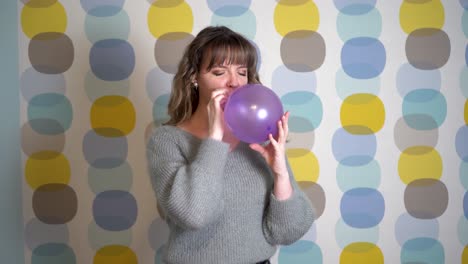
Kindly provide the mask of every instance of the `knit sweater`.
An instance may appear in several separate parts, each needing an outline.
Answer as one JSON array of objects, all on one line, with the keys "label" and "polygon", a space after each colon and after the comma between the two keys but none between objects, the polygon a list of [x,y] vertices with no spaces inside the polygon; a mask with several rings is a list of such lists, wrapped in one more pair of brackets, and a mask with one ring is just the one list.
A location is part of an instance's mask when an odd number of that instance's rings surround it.
[{"label": "knit sweater", "polygon": [[147,146],[147,155],[153,188],[170,230],[169,237],[162,254],[163,261],[170,264],[253,263],[267,259],[274,255],[277,245],[293,243],[302,237],[310,228],[314,219],[314,212],[308,198],[299,188],[288,165],[293,191],[292,196],[284,201],[277,200],[272,192],[274,183],[272,173],[264,158],[245,143],[240,143],[230,152],[228,144],[211,138],[201,139],[177,127],[171,126],[160,126],[152,135]]}]

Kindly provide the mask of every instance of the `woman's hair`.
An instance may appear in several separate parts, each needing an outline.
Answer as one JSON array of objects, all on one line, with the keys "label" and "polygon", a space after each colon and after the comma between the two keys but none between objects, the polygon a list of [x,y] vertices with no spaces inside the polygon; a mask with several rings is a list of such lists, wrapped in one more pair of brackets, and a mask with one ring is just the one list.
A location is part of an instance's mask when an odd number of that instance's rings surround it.
[{"label": "woman's hair", "polygon": [[217,65],[221,65],[224,63],[245,65],[247,68],[249,83],[260,83],[257,68],[257,52],[255,48],[246,38],[239,34],[224,26],[209,26],[200,31],[197,35],[187,47],[179,64],[177,72],[174,77],[172,85],[172,90],[168,105],[168,112],[170,119],[164,124],[177,125],[190,118],[197,108],[199,97],[198,89],[193,84],[196,74],[205,69],[201,69],[203,60],[206,59],[207,71]]}]

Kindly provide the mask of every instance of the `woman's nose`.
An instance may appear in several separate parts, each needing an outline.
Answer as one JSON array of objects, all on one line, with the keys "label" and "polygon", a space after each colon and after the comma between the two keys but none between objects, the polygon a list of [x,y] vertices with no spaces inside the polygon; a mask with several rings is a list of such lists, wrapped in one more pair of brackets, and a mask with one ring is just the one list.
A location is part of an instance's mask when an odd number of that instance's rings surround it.
[{"label": "woman's nose", "polygon": [[231,74],[233,75],[230,75],[229,80],[228,78],[227,86],[230,88],[237,88],[239,86],[239,82],[238,78],[235,74]]}]

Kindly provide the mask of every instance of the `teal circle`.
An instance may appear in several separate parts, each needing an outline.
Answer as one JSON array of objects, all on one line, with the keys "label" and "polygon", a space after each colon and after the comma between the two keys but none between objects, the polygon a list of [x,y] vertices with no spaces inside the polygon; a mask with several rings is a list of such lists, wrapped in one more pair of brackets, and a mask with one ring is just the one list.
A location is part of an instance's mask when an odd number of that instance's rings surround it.
[{"label": "teal circle", "polygon": [[462,159],[460,166],[459,172],[460,176],[460,181],[466,190],[468,190],[468,161],[463,161]]},{"label": "teal circle", "polygon": [[464,66],[462,70],[461,69],[460,78],[460,88],[463,95],[467,100],[468,98],[468,66]]},{"label": "teal circle", "polygon": [[458,237],[459,241],[462,245],[468,245],[468,220],[463,214],[459,219],[457,229],[458,233]]},{"label": "teal circle", "polygon": [[404,245],[402,246],[400,255],[401,263],[414,263],[437,264],[445,264],[445,255],[443,245],[439,241],[432,238],[420,237],[406,241]]},{"label": "teal circle", "polygon": [[382,18],[380,12],[376,8],[372,8],[369,12],[358,16],[344,13],[339,13],[336,21],[338,34],[343,41],[344,42],[357,37],[362,37],[379,38],[382,31]]},{"label": "teal circle", "polygon": [[350,77],[341,67],[337,72],[335,77],[335,81],[336,89],[338,96],[343,100],[349,96],[358,93],[372,94],[378,96],[380,89],[381,84],[380,75],[373,78],[365,79],[358,79]]},{"label": "teal circle", "polygon": [[95,43],[101,40],[108,39],[118,39],[127,40],[130,32],[130,20],[128,14],[122,8],[119,12],[112,16],[103,17],[97,16],[87,13],[85,20],[84,30],[88,39],[91,43]]},{"label": "teal circle", "polygon": [[214,26],[223,25],[241,34],[245,37],[251,40],[255,39],[257,28],[257,23],[255,14],[249,9],[244,13],[242,15],[230,17],[225,17],[213,14],[210,24]]},{"label": "teal circle", "polygon": [[164,94],[160,96],[154,101],[153,108],[153,112],[152,110],[153,115],[153,119],[154,123],[157,127],[161,125],[169,120],[169,116],[167,112],[167,109],[170,97],[170,94]]},{"label": "teal circle", "polygon": [[420,89],[409,92],[405,97],[402,106],[402,110],[403,116],[407,124],[412,128],[419,130],[431,130],[440,127],[446,118],[447,110],[447,104],[444,95],[438,91],[430,89]]},{"label": "teal circle", "polygon": [[337,167],[336,173],[337,181],[338,185],[342,192],[345,192],[351,189],[362,187],[377,189],[381,182],[381,171],[379,163],[375,160],[372,161],[363,165],[349,166],[345,164],[339,163]]},{"label": "teal circle", "polygon": [[321,250],[318,245],[311,241],[300,240],[288,246],[283,246],[279,249],[278,262],[280,264],[288,264],[292,263],[297,264],[308,264],[310,263],[319,264],[323,263],[323,258]]},{"label": "teal circle", "polygon": [[290,112],[289,123],[288,121],[290,131],[299,133],[312,131],[319,127],[320,123],[321,123],[323,114],[322,103],[319,97],[314,94],[314,93],[306,91],[295,91],[286,94],[281,97],[282,102],[284,110]]},{"label": "teal circle", "polygon": [[29,102],[27,111],[28,115],[28,120],[32,129],[40,134],[53,135],[61,134],[70,128],[73,117],[73,112],[71,103],[64,95],[55,93],[44,93],[34,96]]},{"label": "teal circle", "polygon": [[60,243],[48,243],[37,246],[32,252],[31,259],[31,264],[64,264],[62,263],[71,264],[76,264],[76,258],[74,253],[72,249],[68,245]]},{"label": "teal circle", "polygon": [[379,225],[374,226],[369,228],[355,228],[348,225],[343,221],[343,218],[340,218],[337,222],[335,226],[335,231],[336,241],[342,250],[347,246],[352,243],[359,242],[368,242],[373,244],[377,244],[379,237]]}]

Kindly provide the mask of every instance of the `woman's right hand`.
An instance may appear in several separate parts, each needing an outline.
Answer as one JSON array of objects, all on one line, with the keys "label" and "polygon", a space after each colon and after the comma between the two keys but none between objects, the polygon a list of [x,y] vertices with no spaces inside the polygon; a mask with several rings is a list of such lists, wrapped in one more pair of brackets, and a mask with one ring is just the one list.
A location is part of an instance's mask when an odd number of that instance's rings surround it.
[{"label": "woman's right hand", "polygon": [[208,120],[209,137],[218,140],[222,140],[226,129],[224,119],[224,114],[223,107],[226,102],[229,95],[229,89],[225,88],[219,88],[212,91],[211,98],[207,106]]}]

